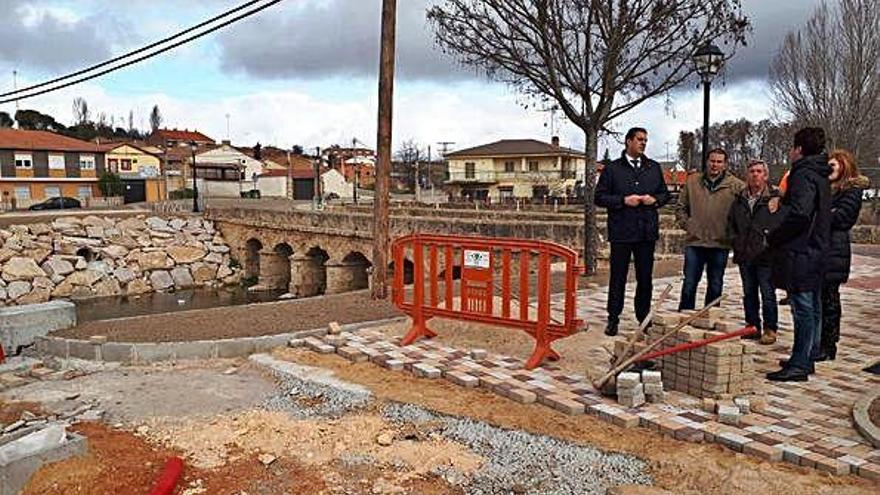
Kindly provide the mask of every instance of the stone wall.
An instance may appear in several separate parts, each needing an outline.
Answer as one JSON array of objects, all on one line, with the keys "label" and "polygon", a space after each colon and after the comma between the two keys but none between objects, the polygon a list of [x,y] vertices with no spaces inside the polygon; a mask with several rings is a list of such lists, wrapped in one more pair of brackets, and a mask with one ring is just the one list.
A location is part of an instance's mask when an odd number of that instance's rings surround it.
[{"label": "stone wall", "polygon": [[242,276],[236,264],[231,262],[230,249],[221,234],[216,232],[213,222],[196,217],[172,218],[139,216],[124,219],[94,216],[57,218],[51,223],[36,223],[0,228],[0,305],[19,305],[45,302],[51,299],[68,299],[137,294],[195,287],[237,284]]}]

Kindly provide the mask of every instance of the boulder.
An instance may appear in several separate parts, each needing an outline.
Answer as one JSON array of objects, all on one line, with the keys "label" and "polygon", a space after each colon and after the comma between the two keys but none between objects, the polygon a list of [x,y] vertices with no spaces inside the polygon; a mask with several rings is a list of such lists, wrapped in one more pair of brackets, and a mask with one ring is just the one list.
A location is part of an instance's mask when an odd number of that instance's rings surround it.
[{"label": "boulder", "polygon": [[6,287],[0,287],[0,301],[5,301],[7,298],[7,291]]},{"label": "boulder", "polygon": [[82,219],[82,225],[89,227],[99,227],[102,229],[113,226],[113,222],[111,220],[91,215],[86,217]]},{"label": "boulder", "polygon": [[108,241],[113,245],[123,247],[127,249],[136,249],[141,247],[140,243],[135,240],[132,236],[126,235],[116,235],[109,238]]},{"label": "boulder", "polygon": [[103,273],[95,270],[88,269],[75,272],[68,276],[64,283],[69,283],[75,286],[83,286],[90,287],[96,283],[104,277]]},{"label": "boulder", "polygon": [[184,289],[193,287],[194,283],[192,275],[187,267],[175,267],[171,272],[171,276],[174,282],[175,288],[180,289]]},{"label": "boulder", "polygon": [[35,236],[47,235],[52,233],[53,231],[50,225],[45,223],[37,223],[31,224],[29,226],[30,233]]},{"label": "boulder", "polygon": [[146,223],[147,227],[151,230],[160,231],[169,231],[170,229],[166,220],[158,217],[151,217],[146,219]]},{"label": "boulder", "polygon": [[171,265],[164,251],[157,251],[155,252],[143,252],[138,255],[137,259],[137,263],[141,271],[146,271],[160,269],[169,268]]},{"label": "boulder", "polygon": [[96,296],[92,288],[84,286],[75,286],[70,295],[70,299],[83,299],[90,298]]},{"label": "boulder", "polygon": [[189,264],[200,260],[204,258],[206,254],[205,250],[201,248],[192,246],[170,246],[167,250],[169,256],[178,264]]},{"label": "boulder", "polygon": [[211,252],[219,253],[224,254],[229,252],[230,248],[229,247],[225,245],[221,245],[213,244],[210,248]]},{"label": "boulder", "polygon": [[50,279],[55,286],[65,280],[65,276],[55,274],[50,276]]},{"label": "boulder", "polygon": [[104,276],[108,276],[112,274],[114,269],[114,265],[111,260],[101,260],[97,261],[87,262],[87,270],[95,271],[100,273]]},{"label": "boulder", "polygon": [[55,298],[69,298],[76,286],[67,279],[65,279],[55,287],[51,294]]},{"label": "boulder", "polygon": [[46,274],[33,259],[22,257],[13,257],[4,264],[2,271],[2,276],[4,280],[8,281],[27,280],[31,280],[36,277],[45,277]]},{"label": "boulder", "polygon": [[127,284],[136,278],[136,274],[131,268],[127,267],[118,267],[113,273],[116,280],[123,284]]},{"label": "boulder", "polygon": [[3,248],[0,248],[0,263],[4,263],[10,259],[20,254],[17,251],[10,249],[4,246]]},{"label": "boulder", "polygon": [[53,289],[55,285],[49,278],[43,277],[38,277],[32,280],[32,286],[35,288]]},{"label": "boulder", "polygon": [[179,218],[174,218],[176,219],[172,219],[169,223],[169,225],[174,231],[179,231],[183,229],[183,227],[187,225],[187,221]]},{"label": "boulder", "polygon": [[74,265],[75,269],[78,270],[83,270],[89,265],[83,257],[77,257],[77,259]]},{"label": "boulder", "polygon": [[223,263],[223,256],[221,253],[211,252],[206,255],[203,261],[207,263],[219,264]]},{"label": "boulder", "polygon": [[7,285],[6,289],[7,293],[7,298],[14,301],[26,295],[31,292],[32,286],[30,282],[24,281],[15,281]]},{"label": "boulder", "polygon": [[121,287],[118,281],[114,278],[109,278],[101,281],[94,286],[95,295],[100,297],[115,296],[122,293]]},{"label": "boulder", "polygon": [[26,257],[30,258],[38,264],[42,263],[52,254],[52,250],[48,248],[42,247],[35,247],[28,249],[24,250],[21,254]]},{"label": "boulder", "polygon": [[8,239],[13,235],[11,231],[3,229],[0,229],[0,240],[3,240],[4,242]]},{"label": "boulder", "polygon": [[232,269],[226,264],[220,265],[216,274],[216,278],[220,279],[224,279],[228,277],[234,273]]},{"label": "boulder", "polygon": [[122,231],[142,231],[147,229],[147,225],[142,219],[136,218],[129,218],[120,221],[116,224],[116,228]]},{"label": "boulder", "polygon": [[49,301],[51,297],[51,292],[49,289],[42,287],[35,287],[27,294],[23,296],[16,301],[20,305],[45,303]]},{"label": "boulder", "polygon": [[53,276],[57,275],[60,276],[66,276],[74,271],[74,266],[68,261],[59,257],[52,257],[42,264],[42,268],[48,275]]},{"label": "boulder", "polygon": [[217,273],[217,265],[205,263],[194,263],[192,266],[192,272],[193,278],[196,284],[202,284],[215,280]]},{"label": "boulder", "polygon": [[150,275],[150,282],[153,287],[156,291],[161,291],[166,290],[174,286],[174,280],[168,272],[163,270],[153,271]]},{"label": "boulder", "polygon": [[87,237],[95,239],[103,239],[105,236],[105,232],[103,227],[93,226],[89,226],[85,228]]},{"label": "boulder", "polygon": [[138,278],[133,280],[127,284],[125,293],[128,295],[137,295],[147,293],[151,291],[152,289],[150,285],[146,280]]},{"label": "boulder", "polygon": [[100,251],[106,256],[110,258],[117,259],[125,257],[130,250],[125,247],[116,244],[112,244],[104,248],[101,248]]}]

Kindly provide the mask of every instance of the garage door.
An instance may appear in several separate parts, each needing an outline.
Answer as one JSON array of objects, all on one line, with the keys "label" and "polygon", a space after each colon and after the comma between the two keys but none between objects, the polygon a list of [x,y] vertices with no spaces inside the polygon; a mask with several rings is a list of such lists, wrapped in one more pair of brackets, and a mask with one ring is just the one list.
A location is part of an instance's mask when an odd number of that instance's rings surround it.
[{"label": "garage door", "polygon": [[314,179],[296,179],[294,182],[294,198],[301,200],[309,200],[313,199],[314,193]]},{"label": "garage door", "polygon": [[126,204],[146,201],[146,195],[145,180],[123,180],[124,202]]}]

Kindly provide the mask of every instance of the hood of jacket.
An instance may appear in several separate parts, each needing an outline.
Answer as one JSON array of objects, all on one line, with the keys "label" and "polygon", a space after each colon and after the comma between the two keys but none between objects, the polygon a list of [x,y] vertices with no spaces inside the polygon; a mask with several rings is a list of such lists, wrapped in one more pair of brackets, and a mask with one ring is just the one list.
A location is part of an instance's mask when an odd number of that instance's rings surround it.
[{"label": "hood of jacket", "polygon": [[860,174],[859,176],[849,179],[846,183],[842,185],[841,190],[854,189],[852,188],[863,189],[867,189],[871,186],[871,182],[869,178]]}]

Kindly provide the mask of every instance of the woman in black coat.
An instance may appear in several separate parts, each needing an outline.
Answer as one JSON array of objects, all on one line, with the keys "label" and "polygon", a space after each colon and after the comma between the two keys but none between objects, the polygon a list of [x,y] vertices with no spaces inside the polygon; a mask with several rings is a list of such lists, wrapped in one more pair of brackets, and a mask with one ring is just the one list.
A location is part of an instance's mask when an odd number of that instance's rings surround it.
[{"label": "woman in black coat", "polygon": [[829,165],[833,168],[829,179],[833,193],[831,205],[832,214],[830,246],[822,290],[822,323],[820,347],[816,360],[835,360],[840,331],[841,309],[839,287],[848,280],[851,262],[850,231],[858,219],[862,201],[863,190],[871,184],[866,177],[860,175],[852,154],[844,150],[836,150],[829,154]]}]

